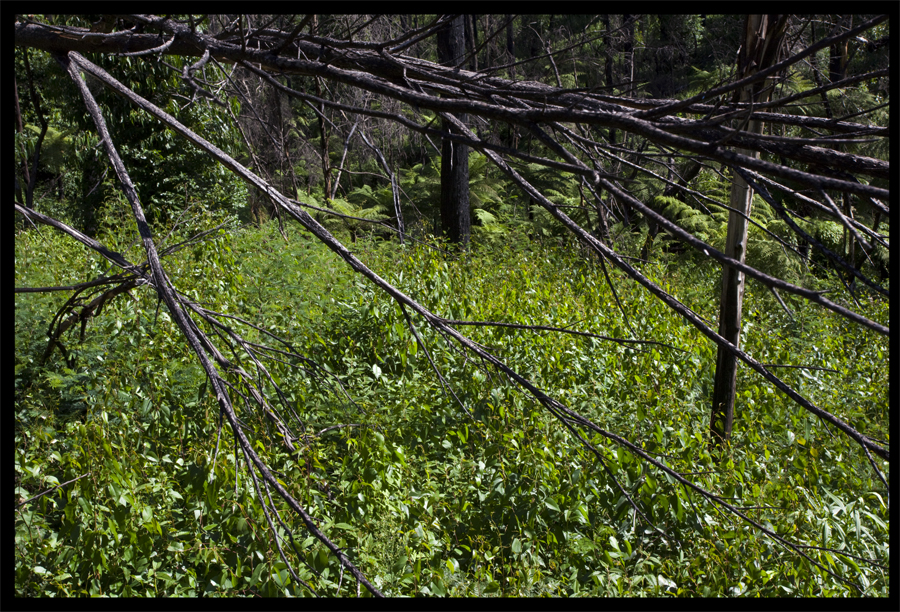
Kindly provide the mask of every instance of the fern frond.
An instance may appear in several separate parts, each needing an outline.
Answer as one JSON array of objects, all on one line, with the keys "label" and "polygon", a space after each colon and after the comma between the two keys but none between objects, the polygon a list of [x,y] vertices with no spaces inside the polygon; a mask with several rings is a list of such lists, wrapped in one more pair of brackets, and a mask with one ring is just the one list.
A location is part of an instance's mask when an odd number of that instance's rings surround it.
[{"label": "fern frond", "polygon": [[481,208],[477,208],[472,210],[473,213],[477,220],[484,226],[495,224],[499,224],[499,221],[497,217],[491,213]]}]

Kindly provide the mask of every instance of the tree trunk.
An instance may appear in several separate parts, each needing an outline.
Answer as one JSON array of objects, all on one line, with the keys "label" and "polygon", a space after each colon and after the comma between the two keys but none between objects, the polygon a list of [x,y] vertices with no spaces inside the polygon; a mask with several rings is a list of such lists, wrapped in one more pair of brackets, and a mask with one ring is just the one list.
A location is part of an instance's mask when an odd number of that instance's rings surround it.
[{"label": "tree trunk", "polygon": [[[606,86],[607,92],[611,95],[615,95],[614,84],[615,84],[614,69],[614,61],[617,51],[616,37],[610,36],[611,27],[609,15],[603,15],[601,18],[604,29],[603,40],[605,51],[605,68]],[[616,145],[616,130],[610,127],[608,139],[611,145]]]},{"label": "tree trunk", "polygon": [[[16,117],[16,129],[17,133],[22,133],[24,130],[20,107],[19,100],[17,83],[14,76],[14,87],[16,94],[16,103],[15,107]],[[17,200],[20,204],[25,205],[26,201],[22,194],[21,187],[18,181],[18,176],[16,176],[15,184],[16,196]],[[30,176],[28,168],[27,154],[23,158],[24,160],[22,166],[24,177],[24,181],[26,185],[30,183]]]},{"label": "tree trunk", "polygon": [[[465,247],[469,240],[471,232],[471,223],[469,205],[468,174],[468,147],[445,139],[442,142],[441,179],[441,200],[440,207],[442,232],[450,241]],[[439,60],[443,65],[454,66],[460,62],[465,55],[464,32],[464,16],[457,16],[448,28],[438,33],[438,46]],[[449,121],[442,121],[442,130],[453,133],[458,132]],[[466,114],[460,114],[456,117],[464,123],[468,120]]]},{"label": "tree trunk", "polygon": [[[745,40],[739,56],[739,79],[777,63],[786,20],[784,16],[770,15],[747,15],[745,31]],[[734,354],[720,346],[718,347],[710,426],[712,446],[724,446],[730,439],[732,431],[738,362]],[[744,274],[728,266],[723,266],[722,286],[718,334],[739,349],[744,286]],[[748,221],[751,211],[752,191],[742,177],[734,173],[730,204],[734,211],[730,212],[725,255],[744,263],[746,254]],[[740,102],[763,102],[768,100],[771,90],[765,87],[766,83],[758,83],[735,92]],[[748,121],[746,131],[756,134],[762,133],[762,122]],[[750,156],[758,156],[756,152],[738,149],[738,153]]]},{"label": "tree trunk", "polygon": [[[325,108],[324,104],[319,104],[318,109],[317,118],[320,130],[321,139],[320,144],[320,153],[324,186],[323,189],[323,196],[327,203],[332,196],[332,170],[328,148],[328,127],[324,118]],[[320,79],[316,77],[315,82],[316,97],[322,98],[323,94]],[[313,35],[318,35],[318,23],[317,16],[314,16],[310,27]]]},{"label": "tree trunk", "polygon": [[[731,352],[718,347],[711,422],[714,444],[721,445],[728,441],[731,436],[736,385],[737,359]],[[726,265],[722,273],[722,286],[718,334],[739,348],[744,287],[744,277],[742,273]],[[733,209],[742,213],[730,212],[725,254],[743,263],[745,261],[748,225],[747,220],[742,214],[749,217],[751,212],[752,191],[743,178],[735,173],[731,192],[730,205]],[[748,131],[758,132],[754,129],[757,122],[749,122]],[[747,151],[739,150],[742,154],[752,154]]]},{"label": "tree trunk", "polygon": [[[508,55],[507,63],[513,64],[515,61],[515,52],[513,32],[513,22],[514,20],[512,15],[504,15],[507,21],[506,26],[506,47]],[[515,66],[511,65],[509,68],[509,79],[514,80],[516,79],[515,72]]]},{"label": "tree trunk", "polygon": [[[829,62],[829,79],[833,83],[844,79],[846,74],[846,68],[848,60],[849,40],[845,39],[846,40],[830,45]],[[834,30],[832,35],[839,33],[843,29],[849,29],[852,25],[852,14],[839,18],[839,27]]]},{"label": "tree trunk", "polygon": [[631,97],[635,97],[634,72],[634,27],[635,17],[626,13],[623,17],[625,34],[625,40],[623,48],[625,56],[627,80],[624,96]]},{"label": "tree trunk", "polygon": [[478,64],[477,55],[474,51],[477,47],[477,37],[475,17],[474,15],[465,15],[464,19],[465,33],[465,47],[472,51],[469,63],[469,70],[474,71],[478,71]]}]

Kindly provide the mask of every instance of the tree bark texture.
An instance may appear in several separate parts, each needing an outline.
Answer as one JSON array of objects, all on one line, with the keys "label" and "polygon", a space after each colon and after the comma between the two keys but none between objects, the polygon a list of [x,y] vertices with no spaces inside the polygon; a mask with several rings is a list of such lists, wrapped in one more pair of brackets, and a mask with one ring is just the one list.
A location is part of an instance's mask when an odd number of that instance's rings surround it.
[{"label": "tree bark texture", "polygon": [[[747,15],[745,39],[739,58],[739,69],[742,77],[776,64],[784,30],[784,16],[772,15]],[[734,353],[718,346],[710,426],[712,444],[720,446],[730,441],[733,424],[738,364],[738,360]],[[743,177],[735,172],[731,191],[729,220],[725,254],[744,264],[747,250],[748,227],[753,191]],[[725,264],[722,273],[722,286],[719,321],[719,335],[739,349],[745,278],[741,271]],[[767,81],[740,89],[736,94],[740,102],[764,102],[769,98]],[[762,122],[749,120],[745,131],[755,134],[762,133]],[[740,150],[744,154],[758,158],[758,152]]]},{"label": "tree bark texture", "polygon": [[[440,208],[442,233],[453,243],[464,246],[468,243],[471,233],[471,221],[469,205],[468,164],[468,146],[443,139],[442,144],[441,175],[441,197]],[[437,41],[440,62],[447,66],[456,66],[463,60],[465,53],[464,16],[459,16],[453,19],[448,28],[438,33]],[[443,131],[460,133],[448,119],[442,121]],[[467,114],[462,113],[454,115],[464,124],[467,120]]]}]

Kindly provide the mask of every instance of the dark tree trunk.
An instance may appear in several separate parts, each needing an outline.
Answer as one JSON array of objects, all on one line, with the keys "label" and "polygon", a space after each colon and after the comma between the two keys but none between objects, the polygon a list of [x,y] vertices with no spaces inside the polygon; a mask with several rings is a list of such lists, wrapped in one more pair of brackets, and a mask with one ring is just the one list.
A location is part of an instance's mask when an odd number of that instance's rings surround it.
[{"label": "dark tree trunk", "polygon": [[[849,39],[844,39],[846,40],[830,45],[829,70],[829,77],[832,83],[845,79],[848,57]],[[841,27],[832,32],[832,35],[836,34],[843,30],[852,27],[852,15],[842,17],[839,22]]]},{"label": "dark tree trunk", "polygon": [[[325,109],[324,104],[320,104],[318,109],[317,118],[320,130],[321,139],[320,144],[320,153],[324,185],[323,190],[323,194],[326,201],[331,199],[332,195],[332,170],[328,148],[328,126],[324,119]],[[323,95],[320,78],[315,79],[316,96],[322,99]],[[318,22],[317,17],[313,17],[311,25],[311,31],[314,35],[318,35]]]},{"label": "dark tree trunk", "polygon": [[[445,139],[442,142],[441,179],[441,228],[444,235],[452,242],[464,246],[468,243],[471,232],[471,223],[469,205],[468,174],[468,147]],[[440,62],[445,65],[453,66],[459,63],[465,55],[464,16],[459,16],[452,21],[450,27],[438,33],[438,50]],[[449,121],[442,121],[443,131],[458,132]],[[464,123],[468,120],[466,114],[460,114],[456,117]]]},{"label": "dark tree trunk", "polygon": [[634,97],[634,27],[635,15],[624,14],[623,18],[625,35],[625,39],[623,47],[626,65],[625,70],[627,83],[624,95],[627,97]]},{"label": "dark tree trunk", "polygon": [[[504,15],[507,20],[506,29],[506,47],[508,55],[507,62],[510,63],[515,63],[515,52],[513,32],[513,22],[514,20],[512,15]],[[511,80],[515,80],[515,65],[509,67],[509,77]]]},{"label": "dark tree trunk", "polygon": [[[607,90],[609,94],[615,95],[614,84],[615,84],[614,69],[614,60],[617,50],[617,46],[614,38],[609,33],[611,28],[609,15],[603,15],[601,18],[604,29],[603,39],[605,48],[605,73]],[[611,145],[616,145],[616,130],[611,128],[609,131],[609,141]]]},{"label": "dark tree trunk", "polygon": [[478,71],[478,66],[477,55],[474,51],[477,47],[477,36],[475,15],[467,15],[464,17],[465,31],[465,48],[469,49],[471,54],[469,62],[469,70],[474,71]]},{"label": "dark tree trunk", "polygon": [[[14,74],[14,87],[16,94],[16,103],[15,107],[16,117],[16,129],[17,133],[22,133],[24,130],[20,107],[17,84]],[[27,205],[25,199],[22,194],[21,187],[18,180],[18,176],[16,176],[15,184],[16,196],[18,202],[23,205]],[[28,169],[28,162],[26,158],[22,165],[22,169],[24,176],[24,181],[26,185],[30,182],[30,177]]]}]

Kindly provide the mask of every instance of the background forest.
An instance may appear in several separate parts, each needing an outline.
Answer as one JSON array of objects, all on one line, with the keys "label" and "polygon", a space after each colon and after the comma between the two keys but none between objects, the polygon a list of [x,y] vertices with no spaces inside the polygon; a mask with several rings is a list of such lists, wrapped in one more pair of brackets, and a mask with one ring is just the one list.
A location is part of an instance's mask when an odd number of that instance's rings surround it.
[{"label": "background forest", "polygon": [[[761,106],[716,91],[738,80],[747,19],[737,15],[307,15],[107,16],[18,15],[16,35],[15,406],[16,596],[96,596],[889,596],[889,209],[889,21],[873,15],[811,15],[786,17],[778,61],[869,23],[777,72]],[[736,166],[753,182],[744,249],[748,272],[737,346],[787,387],[744,364],[736,373],[733,432],[717,442],[711,416],[719,345],[694,322],[719,329],[724,252],[729,258]],[[110,86],[75,51],[261,179],[256,182]],[[578,93],[616,116],[594,120],[567,97]],[[142,221],[108,149],[111,142],[140,198]],[[714,144],[769,164],[754,167],[713,152]],[[95,99],[109,136],[105,143],[84,100]],[[153,33],[153,52],[127,46]],[[263,48],[272,59],[227,57]],[[466,195],[451,197],[453,167]]]}]

